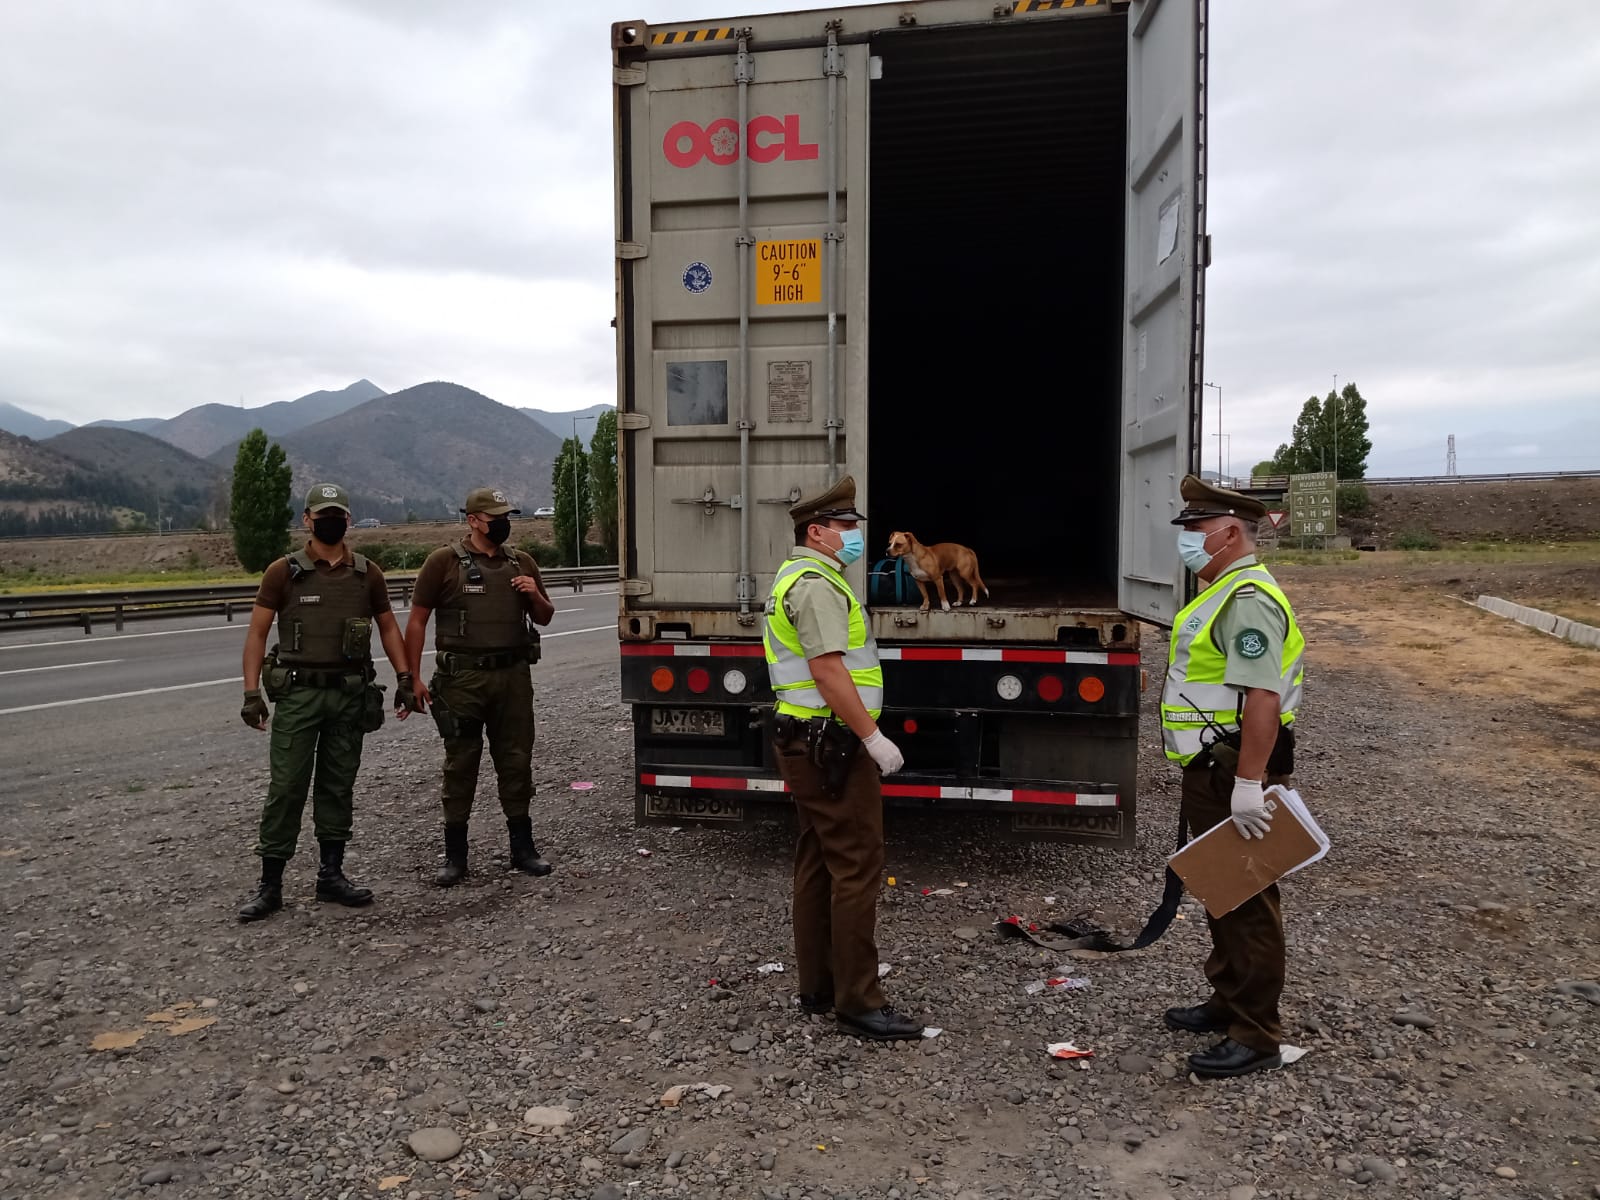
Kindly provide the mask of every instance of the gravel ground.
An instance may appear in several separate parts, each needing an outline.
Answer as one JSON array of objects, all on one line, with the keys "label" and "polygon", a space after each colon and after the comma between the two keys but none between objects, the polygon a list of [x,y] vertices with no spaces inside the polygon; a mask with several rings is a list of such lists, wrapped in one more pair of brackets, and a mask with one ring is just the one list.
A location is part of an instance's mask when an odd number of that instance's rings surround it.
[{"label": "gravel ground", "polygon": [[[1200,997],[1206,932],[1197,907],[1150,951],[1070,963],[1090,987],[1062,995],[1024,991],[1063,964],[987,931],[995,917],[1068,915],[1089,908],[1129,932],[1154,902],[1177,790],[1148,729],[1141,848],[1128,854],[1008,844],[960,828],[892,828],[880,935],[892,1000],[944,1032],[910,1047],[865,1046],[789,1005],[792,975],[757,968],[788,960],[786,831],[634,830],[627,727],[609,651],[543,682],[537,829],[557,873],[543,881],[510,876],[493,795],[481,797],[470,882],[446,893],[426,882],[437,863],[436,740],[429,726],[387,727],[369,743],[348,870],[379,893],[370,910],[337,910],[311,901],[314,856],[303,851],[288,870],[289,910],[256,927],[232,920],[256,869],[248,851],[265,775],[264,746],[223,712],[207,753],[152,751],[136,763],[67,756],[30,793],[0,800],[0,903],[7,946],[0,979],[0,1197],[452,1197],[456,1198],[821,1197],[1077,1197],[1600,1196],[1596,1138],[1599,996],[1596,954],[1596,659],[1449,602],[1410,605],[1436,639],[1414,652],[1362,619],[1383,597],[1333,571],[1284,572],[1312,640],[1299,783],[1335,843],[1333,855],[1284,889],[1292,944],[1285,1021],[1308,1057],[1281,1072],[1208,1084],[1184,1076],[1183,1057],[1204,1043],[1160,1028],[1161,1008]],[[1429,664],[1439,645],[1470,634],[1476,655],[1547,682],[1490,704]],[[1083,1067],[1045,1056],[1056,1039],[1094,1049]],[[1587,720],[1572,720],[1573,672],[1586,670]],[[660,1098],[676,1084],[691,1085],[674,1107]],[[1149,639],[1153,678],[1165,648]]]}]

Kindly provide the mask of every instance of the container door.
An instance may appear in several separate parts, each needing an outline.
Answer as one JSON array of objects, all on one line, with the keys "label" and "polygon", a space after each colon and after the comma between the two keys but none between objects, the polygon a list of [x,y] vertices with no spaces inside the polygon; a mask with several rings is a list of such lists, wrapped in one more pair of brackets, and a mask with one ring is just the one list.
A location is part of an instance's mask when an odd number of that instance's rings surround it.
[{"label": "container door", "polygon": [[1134,0],[1129,9],[1128,142],[1125,259],[1126,295],[1122,378],[1123,404],[1119,605],[1139,620],[1170,626],[1184,594],[1184,573],[1175,552],[1173,519],[1179,508],[1178,484],[1194,462],[1201,385],[1204,182],[1204,65],[1206,0]]}]

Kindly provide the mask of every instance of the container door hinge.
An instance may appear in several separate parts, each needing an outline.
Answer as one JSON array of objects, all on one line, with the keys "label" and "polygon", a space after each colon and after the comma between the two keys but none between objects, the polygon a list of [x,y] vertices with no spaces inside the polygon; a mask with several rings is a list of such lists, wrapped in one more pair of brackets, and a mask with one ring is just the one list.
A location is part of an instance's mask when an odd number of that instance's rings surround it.
[{"label": "container door hinge", "polygon": [[613,67],[613,82],[615,86],[627,87],[643,85],[647,81],[646,70],[642,67]]},{"label": "container door hinge", "polygon": [[623,430],[635,431],[651,428],[651,418],[648,413],[634,412],[625,412],[617,414],[618,427]]},{"label": "container door hinge", "polygon": [[616,258],[623,260],[636,260],[645,258],[648,254],[648,247],[643,243],[619,241],[616,244]]},{"label": "container door hinge", "polygon": [[653,590],[652,584],[648,580],[640,579],[626,579],[621,582],[620,587],[621,594],[625,596],[643,596],[651,594]]}]

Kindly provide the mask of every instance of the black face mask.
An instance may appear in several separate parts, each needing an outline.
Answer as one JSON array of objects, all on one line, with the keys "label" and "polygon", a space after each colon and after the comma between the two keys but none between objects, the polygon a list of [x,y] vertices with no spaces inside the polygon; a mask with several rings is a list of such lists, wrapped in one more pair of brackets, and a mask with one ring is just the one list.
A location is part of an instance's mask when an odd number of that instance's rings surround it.
[{"label": "black face mask", "polygon": [[489,518],[487,524],[485,535],[490,542],[497,546],[502,545],[509,537],[511,528],[509,518],[503,515]]},{"label": "black face mask", "polygon": [[312,522],[312,533],[316,540],[326,545],[334,546],[343,542],[348,526],[348,518],[341,514],[314,515]]}]

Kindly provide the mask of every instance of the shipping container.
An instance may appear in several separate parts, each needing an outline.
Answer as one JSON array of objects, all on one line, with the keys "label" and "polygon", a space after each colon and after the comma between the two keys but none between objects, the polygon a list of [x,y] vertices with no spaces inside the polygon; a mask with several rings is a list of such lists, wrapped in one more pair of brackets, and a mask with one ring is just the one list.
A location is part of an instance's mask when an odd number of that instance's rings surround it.
[{"label": "shipping container", "polygon": [[[613,25],[618,389],[623,561],[619,620],[622,692],[633,712],[640,822],[738,824],[771,817],[788,803],[758,723],[772,701],[760,642],[766,590],[794,541],[787,507],[850,473],[859,487],[869,554],[846,574],[870,607],[886,670],[885,732],[905,750],[907,770],[884,781],[895,809],[954,810],[1018,836],[1127,847],[1134,837],[1138,716],[1148,698],[1139,658],[1141,623],[1169,625],[1185,587],[1172,536],[1181,476],[1196,465],[1203,323],[1206,3],[1202,0],[924,0],[656,26],[633,20]],[[974,605],[923,612],[877,563],[897,530],[972,547],[991,593]]]}]

